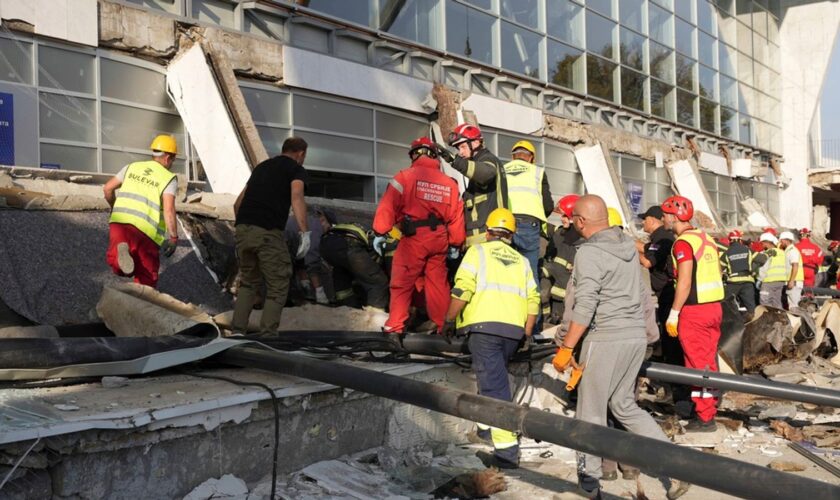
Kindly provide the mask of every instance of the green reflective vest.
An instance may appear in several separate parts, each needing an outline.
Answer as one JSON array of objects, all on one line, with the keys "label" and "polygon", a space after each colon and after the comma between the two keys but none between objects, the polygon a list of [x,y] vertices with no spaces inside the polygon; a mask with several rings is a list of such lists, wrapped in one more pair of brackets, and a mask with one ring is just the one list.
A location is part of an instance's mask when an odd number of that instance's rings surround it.
[{"label": "green reflective vest", "polygon": [[544,169],[535,165],[522,160],[513,160],[503,166],[507,180],[509,202],[511,212],[517,215],[528,215],[540,220],[546,222],[542,199],[542,188]]},{"label": "green reflective vest", "polygon": [[[676,241],[686,241],[691,246],[694,262],[693,271],[692,288],[686,304],[702,304],[720,301],[724,298],[724,288],[720,268],[718,248],[715,241],[704,232],[692,229],[684,232],[677,237]],[[672,262],[675,269],[679,266],[675,257],[672,249]]]},{"label": "green reflective vest", "polygon": [[768,262],[765,275],[763,280],[765,283],[782,282],[788,282],[788,276],[785,267],[785,252],[777,248],[773,248],[765,251],[768,256]]},{"label": "green reflective vest", "polygon": [[114,223],[129,224],[137,228],[160,246],[165,239],[166,226],[161,207],[163,193],[167,185],[171,182],[175,175],[155,160],[131,163],[127,169],[121,186],[116,195],[116,199],[111,214],[109,222]]}]

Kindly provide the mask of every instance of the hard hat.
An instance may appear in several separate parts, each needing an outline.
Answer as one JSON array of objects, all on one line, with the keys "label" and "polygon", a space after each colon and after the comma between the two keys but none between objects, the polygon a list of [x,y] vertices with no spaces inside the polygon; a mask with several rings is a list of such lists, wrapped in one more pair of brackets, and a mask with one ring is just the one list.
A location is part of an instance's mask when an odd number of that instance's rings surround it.
[{"label": "hard hat", "polygon": [[429,156],[432,158],[436,158],[437,154],[435,145],[431,139],[425,136],[414,140],[411,144],[408,154],[413,160],[417,155],[424,154]]},{"label": "hard hat", "polygon": [[721,237],[716,240],[719,245],[721,246],[728,247],[731,243],[729,238],[727,237]]},{"label": "hard hat", "polygon": [[674,215],[679,221],[686,222],[690,221],[694,214],[693,205],[689,199],[682,196],[676,195],[668,198],[663,202],[661,206],[664,213]]},{"label": "hard hat", "polygon": [[769,242],[775,245],[778,244],[778,240],[775,235],[769,232],[766,232],[761,234],[760,239],[761,242]]},{"label": "hard hat", "polygon": [[771,227],[767,227],[762,229],[763,232],[769,233],[775,236],[776,236],[779,234],[777,230],[775,228]]},{"label": "hard hat", "polygon": [[514,216],[512,212],[505,208],[497,208],[488,215],[486,226],[487,225],[488,230],[504,230],[514,234],[516,230],[516,225]]},{"label": "hard hat", "polygon": [[388,236],[395,240],[399,241],[400,240],[402,236],[402,232],[401,231],[398,227],[394,226],[387,234],[388,234]]},{"label": "hard hat", "polygon": [[536,159],[536,150],[532,143],[526,140],[521,140],[514,144],[511,150],[511,154],[519,150],[523,149],[527,151]]},{"label": "hard hat", "polygon": [[579,195],[575,194],[568,194],[570,195],[563,196],[558,202],[553,212],[555,212],[563,214],[567,217],[571,218],[572,216],[574,206],[580,197]]},{"label": "hard hat", "polygon": [[743,237],[743,233],[739,230],[735,229],[728,234],[728,238],[732,241],[734,239],[739,240]]},{"label": "hard hat", "polygon": [[173,154],[177,154],[177,143],[175,137],[168,135],[162,134],[155,137],[150,146],[150,149],[154,151],[159,151]]},{"label": "hard hat", "polygon": [[839,247],[840,247],[840,241],[834,240],[833,240],[829,243],[828,248],[831,252],[832,251]]},{"label": "hard hat", "polygon": [[805,236],[810,236],[811,232],[808,228],[803,228],[799,230],[800,237]]},{"label": "hard hat", "polygon": [[612,207],[608,207],[608,223],[610,227],[623,227],[623,219],[619,211]]},{"label": "hard hat", "polygon": [[456,146],[464,142],[483,139],[479,127],[465,123],[459,125],[450,133],[448,142],[450,146]]},{"label": "hard hat", "polygon": [[792,232],[788,231],[784,231],[778,236],[779,240],[784,240],[795,241],[795,238]]}]

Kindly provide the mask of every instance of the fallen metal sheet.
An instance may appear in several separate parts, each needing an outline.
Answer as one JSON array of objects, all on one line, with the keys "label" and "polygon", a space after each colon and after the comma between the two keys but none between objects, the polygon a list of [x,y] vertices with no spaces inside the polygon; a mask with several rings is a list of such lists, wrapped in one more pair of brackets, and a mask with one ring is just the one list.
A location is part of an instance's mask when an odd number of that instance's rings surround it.
[{"label": "fallen metal sheet", "polygon": [[[819,311],[815,321],[816,328],[815,347],[822,345],[826,335],[830,335],[834,338],[835,344],[840,345],[840,301],[834,300],[825,302]],[[836,365],[840,365],[840,351],[829,360]]]},{"label": "fallen metal sheet", "polygon": [[344,495],[361,500],[366,500],[370,498],[385,498],[392,497],[398,493],[388,490],[387,485],[391,482],[389,475],[381,471],[363,471],[344,462],[336,460],[316,462],[300,471],[306,476],[314,480],[331,495]]},{"label": "fallen metal sheet", "polygon": [[784,359],[802,359],[810,354],[814,350],[816,334],[813,320],[807,316],[802,316],[782,310],[759,305],[755,311],[754,319],[745,326],[743,337],[743,370],[747,373],[753,373],[758,371],[765,365],[777,363]]}]

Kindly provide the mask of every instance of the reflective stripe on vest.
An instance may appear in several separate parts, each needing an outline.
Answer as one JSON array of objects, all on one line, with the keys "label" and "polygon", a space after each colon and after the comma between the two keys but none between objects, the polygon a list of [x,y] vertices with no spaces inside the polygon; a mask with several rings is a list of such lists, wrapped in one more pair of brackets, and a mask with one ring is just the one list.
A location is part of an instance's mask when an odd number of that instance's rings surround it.
[{"label": "reflective stripe on vest", "polygon": [[568,261],[567,260],[557,256],[555,256],[552,260],[552,262],[558,264],[569,271],[571,271],[573,267],[573,264]]},{"label": "reflective stripe on vest", "polygon": [[339,232],[345,233],[358,239],[367,246],[368,243],[368,238],[366,232],[359,226],[355,224],[336,224],[331,227],[331,231],[332,230]]},{"label": "reflective stripe on vest", "polygon": [[775,255],[771,255],[767,251],[769,264],[766,270],[766,273],[763,281],[766,283],[781,282],[788,282],[788,276],[785,267],[785,254],[781,249],[775,248],[773,249],[769,249],[774,251]]},{"label": "reflective stripe on vest", "polygon": [[162,195],[167,185],[171,182],[175,175],[156,161],[144,161],[130,164],[125,173],[125,177],[120,188],[117,192],[109,222],[114,223],[129,224],[135,227],[153,240],[156,244],[161,245],[165,239],[166,227],[160,204]]},{"label": "reflective stripe on vest", "polygon": [[543,222],[546,221],[542,200],[542,184],[544,169],[535,165],[522,160],[514,160],[504,165],[504,169],[507,181],[510,208],[512,213],[531,216]]},{"label": "reflective stripe on vest", "polygon": [[565,299],[566,295],[566,289],[556,285],[555,285],[550,288],[550,293],[553,298],[560,299],[560,300]]},{"label": "reflective stripe on vest", "polygon": [[[701,304],[714,302],[722,300],[725,296],[720,269],[718,248],[714,241],[705,233],[695,230],[688,230],[679,236],[675,241],[685,241],[692,247],[694,263],[692,286],[695,292],[697,303]],[[671,251],[674,268],[679,266]]]},{"label": "reflective stripe on vest", "polygon": [[798,248],[793,245],[789,245],[785,250],[785,256],[789,252],[795,252],[799,255],[799,259],[797,272],[794,281],[801,282],[799,281],[804,281],[804,264],[802,255]]}]

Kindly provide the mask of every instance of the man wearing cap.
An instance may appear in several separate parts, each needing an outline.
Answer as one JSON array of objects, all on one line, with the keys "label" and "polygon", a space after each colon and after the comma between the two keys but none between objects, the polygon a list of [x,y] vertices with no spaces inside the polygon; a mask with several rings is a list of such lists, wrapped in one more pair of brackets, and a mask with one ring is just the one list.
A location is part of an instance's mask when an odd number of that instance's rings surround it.
[{"label": "man wearing cap", "polygon": [[793,311],[798,310],[803,291],[804,281],[804,272],[802,255],[794,244],[795,238],[792,232],[788,231],[783,231],[779,237],[779,248],[784,251],[785,259],[785,271],[787,280],[785,290],[788,309]]},{"label": "man wearing cap", "polygon": [[722,254],[721,260],[723,267],[725,279],[725,290],[727,296],[735,296],[740,304],[746,309],[748,321],[753,315],[755,308],[755,281],[752,270],[753,266],[753,255],[749,248],[742,243],[743,233],[738,230],[733,230],[728,234],[729,244],[727,248]]},{"label": "man wearing cap", "polygon": [[760,235],[760,241],[764,249],[763,253],[767,256],[765,262],[759,270],[757,285],[759,289],[759,301],[761,305],[781,309],[783,308],[782,295],[784,289],[787,282],[787,276],[785,268],[785,253],[777,247],[779,242],[775,235],[769,232],[765,232]]},{"label": "man wearing cap", "polygon": [[104,197],[112,208],[109,224],[109,247],[106,254],[106,259],[116,275],[134,277],[134,282],[152,287],[157,286],[160,254],[169,257],[173,254],[178,242],[178,236],[175,207],[175,198],[178,187],[176,175],[170,171],[177,154],[177,144],[174,137],[167,135],[159,135],[151,142],[152,160],[131,163],[124,167],[103,186]]},{"label": "man wearing cap", "polygon": [[794,245],[799,252],[802,260],[801,265],[803,270],[804,282],[804,287],[814,287],[815,283],[816,275],[823,263],[823,253],[822,249],[810,240],[811,232],[808,228],[803,228],[799,230],[800,240]]}]

